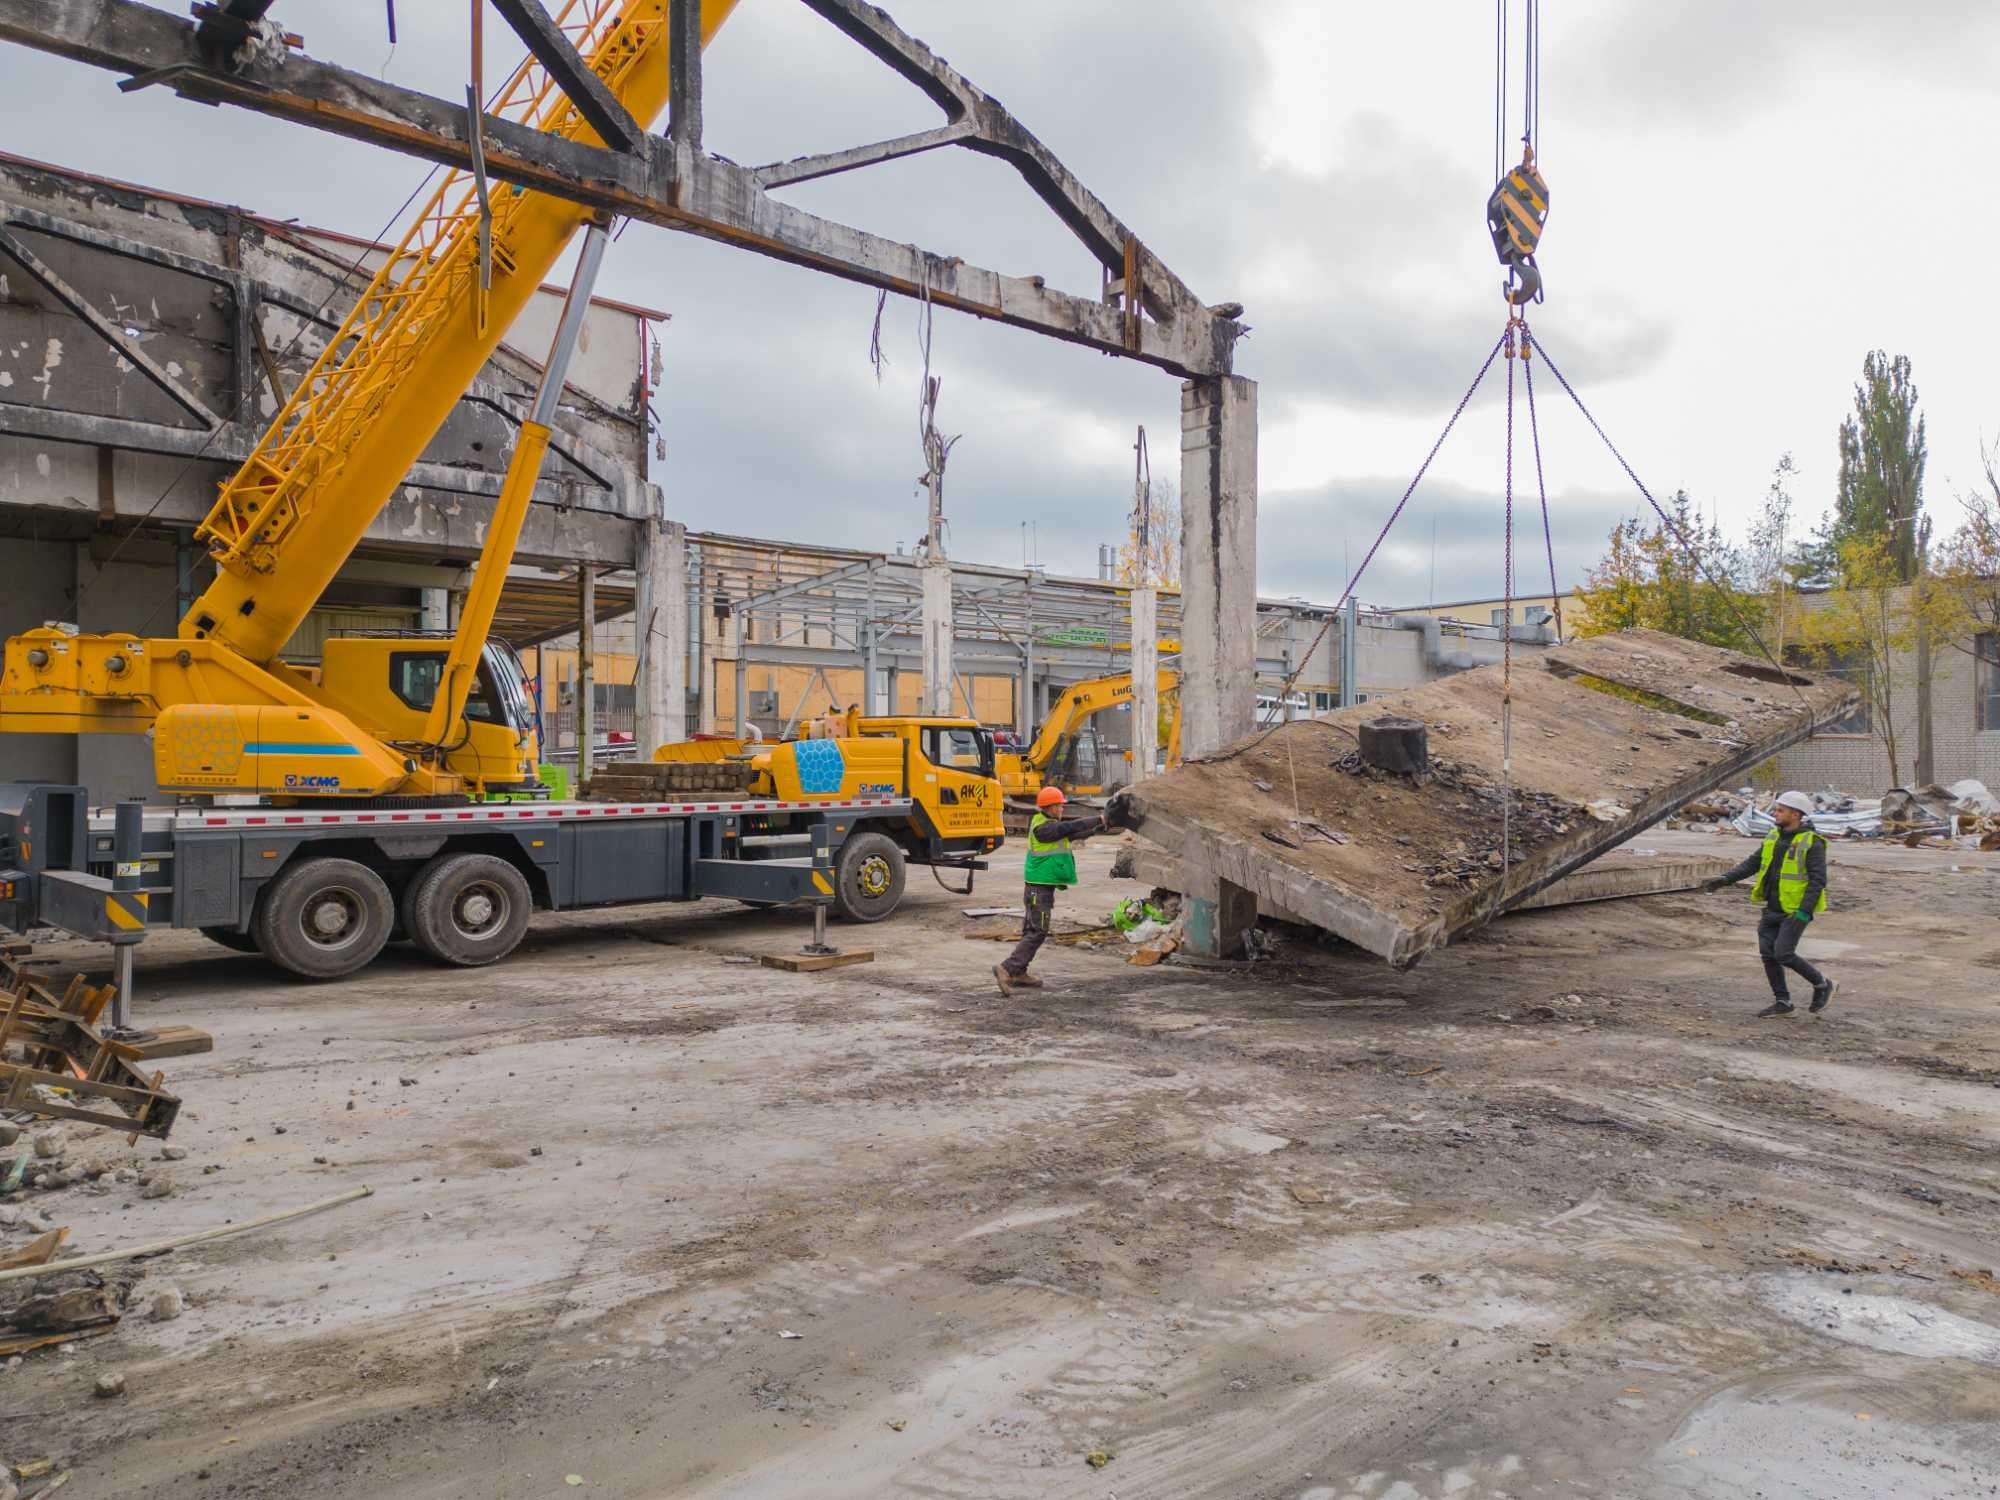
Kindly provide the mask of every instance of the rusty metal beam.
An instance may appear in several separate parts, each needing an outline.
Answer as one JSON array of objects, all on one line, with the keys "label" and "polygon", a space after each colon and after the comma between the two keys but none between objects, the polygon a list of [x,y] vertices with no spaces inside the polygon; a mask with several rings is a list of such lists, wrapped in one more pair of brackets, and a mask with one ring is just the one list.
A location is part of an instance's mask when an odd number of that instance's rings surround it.
[{"label": "rusty metal beam", "polygon": [[760,167],[753,172],[759,186],[766,189],[809,181],[929,151],[966,140],[975,133],[970,121],[962,121],[876,143],[834,152],[804,156]]},{"label": "rusty metal beam", "polygon": [[[1241,325],[1206,308],[1155,256],[1143,256],[1141,297],[1149,317],[1129,321],[1122,307],[1049,289],[1039,277],[1011,277],[842,224],[771,199],[755,171],[703,153],[687,139],[647,138],[629,154],[553,138],[510,121],[486,117],[483,128],[488,169],[496,178],[904,295],[1158,366],[1189,379],[1228,374]],[[203,67],[190,23],[135,0],[47,0],[34,11],[0,10],[0,38],[127,75],[162,75],[179,94],[205,102],[229,103],[467,170],[472,152],[465,107],[293,53],[280,64],[254,58],[230,74]],[[956,143],[1009,161],[1104,265],[1122,270],[1131,233],[1010,114],[871,7],[854,0],[802,0],[930,96],[954,120],[969,119],[974,130]]]}]

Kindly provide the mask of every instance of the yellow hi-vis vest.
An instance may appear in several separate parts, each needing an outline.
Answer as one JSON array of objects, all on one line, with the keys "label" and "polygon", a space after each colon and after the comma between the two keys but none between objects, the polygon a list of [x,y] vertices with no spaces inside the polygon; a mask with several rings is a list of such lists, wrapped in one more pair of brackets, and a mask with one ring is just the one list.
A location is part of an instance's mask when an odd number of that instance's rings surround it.
[{"label": "yellow hi-vis vest", "polygon": [[[1809,881],[1806,871],[1806,855],[1814,841],[1824,841],[1815,830],[1801,828],[1793,837],[1778,872],[1778,892],[1780,907],[1787,915],[1798,913]],[[1775,829],[1764,841],[1759,869],[1751,891],[1752,900],[1761,904],[1767,897],[1767,882],[1779,835]],[[1826,892],[1823,886],[1814,909],[1815,913],[1827,910]]]},{"label": "yellow hi-vis vest", "polygon": [[1041,828],[1048,819],[1038,810],[1032,819],[1028,836],[1028,852],[1024,869],[1024,879],[1026,884],[1071,887],[1078,883],[1077,867],[1067,838],[1052,842],[1043,842],[1039,837]]}]

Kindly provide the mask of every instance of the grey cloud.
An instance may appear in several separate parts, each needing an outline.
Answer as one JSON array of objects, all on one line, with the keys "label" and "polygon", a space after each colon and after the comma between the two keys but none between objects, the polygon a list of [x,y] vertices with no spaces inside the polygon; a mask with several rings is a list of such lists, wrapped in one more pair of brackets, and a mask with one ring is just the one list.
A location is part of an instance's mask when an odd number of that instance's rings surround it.
[{"label": "grey cloud", "polygon": [[[1428,483],[1417,491],[1355,590],[1366,603],[1402,606],[1499,595],[1502,591],[1505,526],[1502,494],[1454,483]],[[1334,601],[1388,520],[1407,479],[1346,479],[1309,490],[1264,494],[1259,509],[1260,589],[1267,595],[1300,595],[1318,601]],[[1558,584],[1566,588],[1580,581],[1604,554],[1609,529],[1633,511],[1630,499],[1585,491],[1566,491],[1551,496],[1549,510]],[[1517,495],[1515,525],[1517,594],[1546,593],[1549,571],[1539,509]]]}]

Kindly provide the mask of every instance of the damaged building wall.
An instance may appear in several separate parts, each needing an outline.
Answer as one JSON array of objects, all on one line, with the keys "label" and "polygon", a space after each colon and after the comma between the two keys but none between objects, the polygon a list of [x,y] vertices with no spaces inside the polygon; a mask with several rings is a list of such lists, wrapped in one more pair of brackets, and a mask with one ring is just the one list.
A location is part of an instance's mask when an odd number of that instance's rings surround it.
[{"label": "damaged building wall", "polygon": [[[380,251],[364,242],[262,219],[239,210],[0,155],[0,531],[11,587],[0,590],[0,637],[59,619],[90,629],[171,635],[187,602],[213,575],[190,539],[216,493],[338,327]],[[560,291],[543,290],[371,525],[362,544],[285,654],[311,657],[328,629],[355,623],[424,624],[424,604],[465,586],[538,375],[537,357],[560,306]],[[651,327],[665,315],[609,302],[593,304],[518,556],[546,568],[631,567],[644,521],[661,503],[645,477]],[[143,737],[88,737],[82,745],[57,738],[10,736],[0,744],[0,773],[84,781],[97,799],[151,793],[150,749]]]}]

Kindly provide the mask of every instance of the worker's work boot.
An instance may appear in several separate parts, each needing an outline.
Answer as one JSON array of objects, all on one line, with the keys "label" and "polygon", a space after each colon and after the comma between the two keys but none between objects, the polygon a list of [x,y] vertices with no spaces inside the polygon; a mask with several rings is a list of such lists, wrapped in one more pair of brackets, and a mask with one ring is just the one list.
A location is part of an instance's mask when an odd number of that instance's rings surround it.
[{"label": "worker's work boot", "polygon": [[1044,982],[1031,974],[1025,972],[1019,975],[1010,975],[1009,977],[1013,986],[1018,988],[1039,989],[1044,987]]},{"label": "worker's work boot", "polygon": [[1797,1008],[1787,1000],[1781,999],[1775,999],[1770,1005],[1757,1013],[1759,1019],[1792,1015]]},{"label": "worker's work boot", "polygon": [[1829,978],[1815,986],[1809,1008],[1812,1013],[1818,1013],[1824,1010],[1833,997],[1838,987],[1839,981]]},{"label": "worker's work boot", "polygon": [[1000,992],[1004,996],[1010,996],[1019,980],[1009,973],[1003,964],[996,964],[993,969],[993,974]]}]

